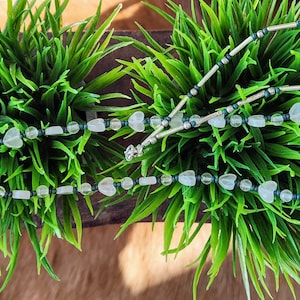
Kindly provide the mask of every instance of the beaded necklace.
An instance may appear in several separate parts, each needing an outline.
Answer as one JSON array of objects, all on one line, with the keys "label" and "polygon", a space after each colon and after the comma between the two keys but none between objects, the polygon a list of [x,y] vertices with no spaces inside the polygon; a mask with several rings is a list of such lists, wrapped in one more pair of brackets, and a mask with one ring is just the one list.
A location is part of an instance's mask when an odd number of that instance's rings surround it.
[{"label": "beaded necklace", "polygon": [[[290,23],[275,25],[267,27],[257,32],[252,34],[236,47],[228,53],[210,69],[210,71],[204,75],[204,77],[192,88],[190,90],[177,105],[173,110],[157,129],[150,134],[142,143],[136,146],[131,145],[126,149],[125,153],[125,157],[128,161],[135,157],[142,156],[144,148],[152,143],[156,143],[157,139],[164,137],[177,132],[184,129],[184,125],[175,129],[167,130],[165,132],[161,133],[165,128],[169,126],[169,123],[172,119],[185,105],[191,98],[197,96],[200,89],[215,73],[225,65],[229,63],[232,58],[252,42],[262,38],[267,34],[271,32],[276,32],[280,30],[291,29],[295,28],[300,27],[300,20]],[[203,122],[207,121],[211,118],[217,117],[223,114],[225,115],[235,109],[243,103],[237,103],[230,106],[222,111],[215,112],[215,115],[207,115],[208,120],[204,119]],[[260,98],[274,94],[275,90],[268,90],[267,92],[263,90],[262,94],[256,94],[256,97]],[[249,103],[257,99],[249,100],[248,98]],[[284,87],[287,91],[290,87]],[[186,126],[191,127],[187,123]]]},{"label": "beaded necklace", "polygon": [[[22,134],[17,127],[13,127],[7,130],[4,136],[0,141],[0,145],[3,144],[9,148],[22,148],[24,139],[32,140],[42,136],[74,135],[81,131],[88,131],[96,133],[100,133],[110,129],[114,131],[119,131],[122,127],[129,126],[134,132],[144,132],[145,125],[149,124],[154,129],[161,126],[168,119],[168,125],[172,128],[164,132],[156,135],[156,138],[151,138],[151,143],[154,144],[159,139],[180,131],[198,127],[205,122],[214,127],[223,128],[228,124],[234,127],[238,127],[244,124],[254,127],[266,127],[266,122],[270,122],[272,125],[279,126],[286,121],[292,121],[300,125],[300,102],[293,105],[290,109],[288,113],[282,114],[275,113],[272,115],[252,115],[248,117],[243,117],[237,114],[225,118],[225,116],[231,113],[242,106],[262,98],[266,98],[281,92],[294,91],[300,91],[300,85],[293,86],[270,88],[261,91],[245,99],[223,109],[202,117],[196,114],[189,117],[184,117],[180,111],[171,119],[155,115],[145,118],[143,111],[138,111],[132,114],[128,120],[120,120],[116,118],[110,119],[96,118],[81,124],[75,121],[69,122],[65,127],[56,125],[48,127],[44,129],[38,129],[33,126],[28,126]],[[130,160],[134,157],[135,151],[134,147],[130,145],[125,152],[126,159]]]},{"label": "beaded necklace", "polygon": [[[42,136],[51,136],[76,134],[81,130],[87,130],[97,133],[102,132],[109,128],[116,131],[127,125],[136,132],[144,132],[146,124],[150,124],[155,130],[138,146],[129,145],[125,152],[125,160],[131,160],[135,157],[142,156],[144,148],[162,138],[180,131],[198,127],[207,121],[213,127],[222,128],[228,124],[235,128],[245,124],[255,127],[265,127],[267,122],[279,126],[286,121],[293,121],[300,125],[300,103],[294,104],[286,114],[256,115],[245,117],[236,114],[226,117],[243,105],[280,93],[300,90],[300,85],[277,87],[270,87],[234,104],[203,117],[196,115],[184,118],[181,110],[189,99],[197,95],[200,89],[220,68],[228,63],[239,52],[252,42],[263,37],[270,32],[300,27],[300,21],[292,23],[270,26],[253,34],[228,53],[218,62],[211,69],[184,97],[167,117],[153,116],[145,119],[143,112],[136,112],[131,115],[128,120],[122,121],[116,118],[109,120],[98,118],[92,120],[83,125],[73,121],[64,127],[55,125],[42,130],[30,125],[23,134],[15,127],[8,129],[0,143],[10,148],[22,148],[24,139],[32,140]],[[271,204],[277,196],[283,202],[294,200],[300,200],[300,194],[294,193],[288,189],[278,189],[275,181],[270,180],[257,185],[253,184],[250,179],[240,178],[232,173],[223,174],[219,177],[207,172],[197,175],[194,170],[187,170],[175,175],[164,174],[160,176],[152,176],[136,178],[127,177],[115,180],[111,177],[106,177],[96,183],[92,184],[85,182],[78,186],[64,185],[55,188],[42,185],[38,186],[36,190],[15,190],[9,191],[0,185],[0,197],[22,200],[28,200],[34,197],[43,198],[53,195],[70,195],[79,193],[86,195],[97,192],[107,196],[114,196],[118,189],[129,190],[137,185],[146,186],[161,184],[167,186],[175,182],[187,187],[192,187],[200,183],[205,185],[218,184],[224,189],[230,191],[238,187],[243,191],[258,193],[262,200]],[[165,128],[170,126],[171,128],[162,132]]]},{"label": "beaded necklace", "polygon": [[277,189],[277,182],[270,180],[265,182],[257,186],[252,183],[251,180],[239,178],[235,174],[229,173],[217,177],[208,172],[207,171],[197,176],[194,170],[187,170],[177,175],[172,175],[164,174],[158,177],[156,176],[141,177],[133,180],[131,177],[125,177],[116,181],[111,177],[105,177],[97,183],[92,184],[87,182],[81,183],[81,186],[65,185],[54,188],[43,185],[38,186],[35,191],[23,190],[16,190],[8,191],[2,186],[0,186],[0,198],[6,198],[10,197],[14,199],[23,200],[28,200],[33,197],[44,198],[53,195],[71,195],[79,193],[85,196],[93,193],[98,192],[106,196],[114,196],[118,189],[129,190],[133,188],[137,185],[144,186],[148,186],[160,184],[168,186],[175,182],[178,182],[184,186],[188,187],[192,187],[199,183],[206,185],[213,184],[213,183],[218,184],[224,189],[230,191],[238,187],[245,192],[257,192],[262,199],[268,203],[273,203],[275,196],[279,197],[283,202],[289,202],[292,200],[300,200],[300,194],[294,193],[288,189]]}]

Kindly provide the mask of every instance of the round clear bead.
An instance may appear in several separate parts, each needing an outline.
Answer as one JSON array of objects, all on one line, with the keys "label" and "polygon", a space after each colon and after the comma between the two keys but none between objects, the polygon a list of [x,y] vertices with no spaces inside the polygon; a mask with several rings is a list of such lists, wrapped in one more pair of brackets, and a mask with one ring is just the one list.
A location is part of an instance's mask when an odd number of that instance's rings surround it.
[{"label": "round clear bead", "polygon": [[155,129],[160,125],[161,125],[162,120],[159,116],[155,115],[151,117],[150,120],[150,126]]},{"label": "round clear bead", "polygon": [[171,175],[165,174],[163,174],[160,178],[161,183],[162,185],[169,186],[171,183],[172,185],[173,180]]},{"label": "round clear bead", "polygon": [[206,185],[208,185],[212,183],[213,179],[213,177],[210,173],[206,172],[202,174],[201,177],[201,182]]},{"label": "round clear bead", "polygon": [[39,133],[37,128],[33,126],[28,126],[30,127],[26,128],[25,132],[25,136],[29,139],[33,139],[37,138]]},{"label": "round clear bead", "polygon": [[2,186],[0,186],[0,196],[1,198],[5,197],[6,191],[4,187]]},{"label": "round clear bead", "polygon": [[293,194],[290,190],[286,189],[285,189],[281,191],[280,194],[280,199],[284,202],[290,202],[293,198]]},{"label": "round clear bead", "polygon": [[124,177],[126,178],[123,178],[121,182],[121,186],[124,190],[128,190],[130,189],[134,186],[134,182],[133,182],[132,178],[128,177]]},{"label": "round clear bead", "polygon": [[92,192],[92,188],[91,184],[86,182],[87,183],[82,183],[79,188],[78,191],[83,195],[88,195]]},{"label": "round clear bead", "polygon": [[252,186],[252,182],[248,179],[243,179],[242,181],[241,179],[239,186],[242,191],[247,192],[251,190]]},{"label": "round clear bead", "polygon": [[282,115],[278,114],[273,114],[271,117],[271,122],[274,124],[272,125],[279,126],[284,122],[284,119]]},{"label": "round clear bead", "polygon": [[189,123],[196,122],[197,125],[193,126],[195,127],[199,127],[201,125],[199,124],[200,125],[197,124],[201,119],[202,118],[198,115],[193,115],[189,118],[189,122],[191,122]]},{"label": "round clear bead", "polygon": [[48,187],[44,185],[41,185],[37,187],[36,192],[38,197],[40,198],[44,198],[48,196],[49,194],[49,189]]},{"label": "round clear bead", "polygon": [[75,121],[72,121],[68,123],[67,126],[67,131],[71,134],[75,134],[79,132],[80,128],[79,124]]},{"label": "round clear bead", "polygon": [[122,123],[119,119],[115,118],[113,118],[112,120],[111,118],[110,124],[110,128],[115,131],[119,131],[117,130],[121,129],[122,125]]},{"label": "round clear bead", "polygon": [[243,121],[242,117],[239,115],[234,115],[230,117],[230,124],[231,126],[237,128],[235,127],[240,127],[242,125]]}]

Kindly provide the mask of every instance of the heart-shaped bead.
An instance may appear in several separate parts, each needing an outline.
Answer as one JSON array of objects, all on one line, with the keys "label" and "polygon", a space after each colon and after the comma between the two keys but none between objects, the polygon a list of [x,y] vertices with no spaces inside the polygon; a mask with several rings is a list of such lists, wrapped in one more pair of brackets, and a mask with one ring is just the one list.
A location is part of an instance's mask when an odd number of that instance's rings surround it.
[{"label": "heart-shaped bead", "polygon": [[219,183],[224,189],[229,190],[233,190],[235,186],[235,181],[236,183],[237,176],[234,174],[228,173],[230,174],[225,174],[220,176],[218,181]]},{"label": "heart-shaped bead", "polygon": [[196,178],[195,173],[193,170],[188,170],[179,174],[178,179],[178,181],[182,184],[186,186],[195,186],[196,182]]},{"label": "heart-shaped bead", "polygon": [[20,131],[18,128],[12,127],[14,128],[10,128],[5,134],[3,138],[3,144],[8,147],[11,148],[21,148],[23,145],[23,141],[21,137]]},{"label": "heart-shaped bead", "polygon": [[139,132],[143,132],[145,128],[144,119],[144,113],[139,111],[134,113],[129,117],[128,122],[128,124],[134,131]]},{"label": "heart-shaped bead", "polygon": [[294,104],[289,111],[290,119],[298,124],[300,124],[300,102],[298,102]]},{"label": "heart-shaped bead", "polygon": [[114,182],[113,178],[109,177],[107,177],[103,179],[98,183],[98,188],[99,192],[103,194],[104,195],[108,196],[112,196],[116,193],[116,189],[114,185]]},{"label": "heart-shaped bead", "polygon": [[104,132],[105,130],[105,123],[104,119],[100,118],[95,118],[97,119],[93,119],[87,122],[87,126],[88,130],[89,130],[93,132]]},{"label": "heart-shaped bead", "polygon": [[277,187],[277,183],[273,181],[268,181],[266,182],[261,184],[258,188],[258,193],[261,198],[266,202],[268,203],[272,203],[274,200],[274,192],[276,191]]}]

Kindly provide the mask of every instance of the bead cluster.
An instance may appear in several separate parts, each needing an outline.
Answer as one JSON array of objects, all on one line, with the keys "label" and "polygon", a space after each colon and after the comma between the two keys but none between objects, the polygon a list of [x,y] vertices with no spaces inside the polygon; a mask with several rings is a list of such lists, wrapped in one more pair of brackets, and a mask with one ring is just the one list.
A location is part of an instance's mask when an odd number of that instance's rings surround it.
[{"label": "bead cluster", "polygon": [[279,190],[277,188],[277,183],[274,181],[268,181],[263,183],[258,186],[253,184],[250,179],[238,179],[236,175],[231,173],[225,174],[218,177],[213,175],[209,172],[205,172],[197,176],[194,170],[187,170],[177,175],[172,175],[164,174],[160,176],[155,176],[141,177],[137,179],[133,179],[130,177],[126,177],[120,180],[116,181],[111,177],[106,177],[104,178],[96,184],[91,184],[86,182],[77,187],[70,185],[59,186],[55,188],[42,185],[38,186],[35,191],[23,190],[18,190],[8,191],[2,186],[0,186],[0,197],[5,198],[11,198],[19,200],[28,200],[32,197],[44,198],[53,195],[63,196],[64,195],[72,195],[78,193],[80,193],[85,196],[95,192],[99,192],[105,196],[114,196],[117,192],[117,188],[121,188],[124,190],[131,190],[135,185],[146,186],[160,184],[168,186],[175,182],[178,182],[184,186],[193,187],[199,182],[205,185],[216,183],[226,190],[230,191],[238,187],[244,192],[248,192],[250,191],[257,192],[262,199],[268,203],[273,203],[275,196],[279,197],[283,202],[288,202],[292,200],[300,200],[300,194],[293,194],[289,189]]},{"label": "bead cluster", "polygon": [[[198,95],[199,91],[210,78],[220,69],[225,65],[229,63],[233,57],[254,41],[262,38],[270,32],[276,32],[280,30],[292,29],[295,28],[300,27],[300,20],[295,22],[269,26],[251,35],[242,42],[228,53],[207,72],[199,82],[190,89],[190,90],[177,105],[169,115],[159,127],[153,132],[140,144],[136,146],[130,145],[125,152],[125,157],[127,160],[131,160],[135,157],[142,156],[143,154],[143,149],[150,144],[155,143],[158,139],[163,137],[177,132],[181,130],[187,129],[188,124],[184,125],[179,128],[175,129],[171,129],[161,133],[169,124],[172,119],[185,105],[190,99]],[[270,90],[268,90],[264,96],[269,96]],[[217,112],[216,115],[209,118],[214,118],[219,116]],[[230,105],[230,110],[235,107]],[[226,109],[229,114],[231,112]]]}]

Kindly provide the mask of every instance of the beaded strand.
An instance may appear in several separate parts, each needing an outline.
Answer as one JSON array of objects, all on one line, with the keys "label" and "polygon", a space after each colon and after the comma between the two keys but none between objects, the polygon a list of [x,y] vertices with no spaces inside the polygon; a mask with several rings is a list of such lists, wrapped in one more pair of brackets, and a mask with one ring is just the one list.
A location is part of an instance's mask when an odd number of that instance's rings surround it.
[{"label": "beaded strand", "polygon": [[[161,125],[148,136],[142,143],[137,145],[138,146],[129,145],[125,152],[125,156],[126,160],[131,160],[135,157],[143,155],[143,149],[152,143],[163,137],[181,130],[188,129],[183,126],[176,131],[175,130],[169,130],[163,133],[160,132],[168,126],[170,121],[185,105],[190,98],[195,97],[198,93],[200,89],[215,73],[225,65],[229,63],[234,56],[246,47],[252,42],[262,38],[270,32],[275,32],[281,30],[291,29],[295,28],[300,27],[300,19],[299,21],[288,23],[269,26],[252,34],[237,46],[228,53],[210,69],[196,85],[192,88],[190,90],[177,105],[164,121]],[[185,127],[190,127],[187,123]]]},{"label": "beaded strand", "polygon": [[[164,136],[184,129],[185,130],[198,127],[206,121],[212,126],[219,128],[224,128],[228,123],[233,127],[238,127],[244,124],[255,127],[265,127],[268,120],[275,126],[279,126],[285,121],[293,121],[300,125],[300,102],[294,104],[287,114],[274,114],[270,116],[258,115],[254,115],[244,118],[239,115],[233,115],[229,118],[224,117],[246,103],[249,103],[256,100],[258,95],[264,94],[264,97],[270,96],[272,91],[278,93],[285,88],[280,88],[269,88],[269,89],[251,96],[244,101],[240,101],[224,109],[203,117],[196,115],[189,117],[183,117],[183,112],[178,112],[169,123],[170,129],[164,132]],[[88,130],[97,133],[104,132],[108,128],[117,131],[123,127],[128,126],[137,132],[143,132],[147,124],[154,128],[161,125],[165,119],[156,115],[146,119],[143,112],[137,111],[130,116],[128,120],[122,121],[116,118],[109,120],[105,120],[101,118],[92,119],[85,124],[80,124],[74,121],[69,122],[66,127],[56,126],[51,126],[45,129],[38,129],[33,126],[29,126],[22,134],[19,129],[15,127],[10,128],[0,140],[0,145],[4,145],[10,148],[21,148],[23,145],[23,139],[26,138],[32,140],[42,136],[50,136],[68,134],[76,134],[81,130]],[[300,90],[300,86],[290,86],[288,90]],[[161,139],[162,134],[156,136]],[[152,144],[157,140],[151,140]],[[127,156],[132,154],[128,153]]]},{"label": "beaded strand", "polygon": [[147,186],[160,184],[165,186],[169,186],[173,183],[178,182],[184,186],[188,187],[192,187],[199,183],[206,185],[209,185],[213,183],[218,184],[225,190],[231,191],[238,187],[244,192],[253,192],[258,193],[262,200],[268,203],[272,203],[277,196],[282,202],[289,202],[293,200],[300,200],[300,194],[295,194],[288,189],[279,190],[275,181],[269,180],[259,185],[255,185],[248,179],[238,179],[236,174],[228,173],[217,177],[208,172],[207,171],[197,176],[194,170],[187,170],[175,175],[170,175],[164,174],[160,176],[155,176],[141,177],[137,179],[133,179],[130,177],[125,177],[120,180],[115,181],[112,177],[106,177],[97,183],[93,184],[86,182],[77,187],[72,185],[59,186],[55,188],[44,185],[38,186],[35,191],[23,190],[16,190],[8,191],[2,186],[0,186],[0,198],[10,198],[18,200],[30,200],[33,196],[42,199],[52,195],[56,195],[60,196],[67,195],[71,195],[79,193],[84,196],[89,195],[95,192],[98,192],[105,196],[113,196],[117,193],[117,189],[129,190],[133,188],[137,185],[142,186]]}]

